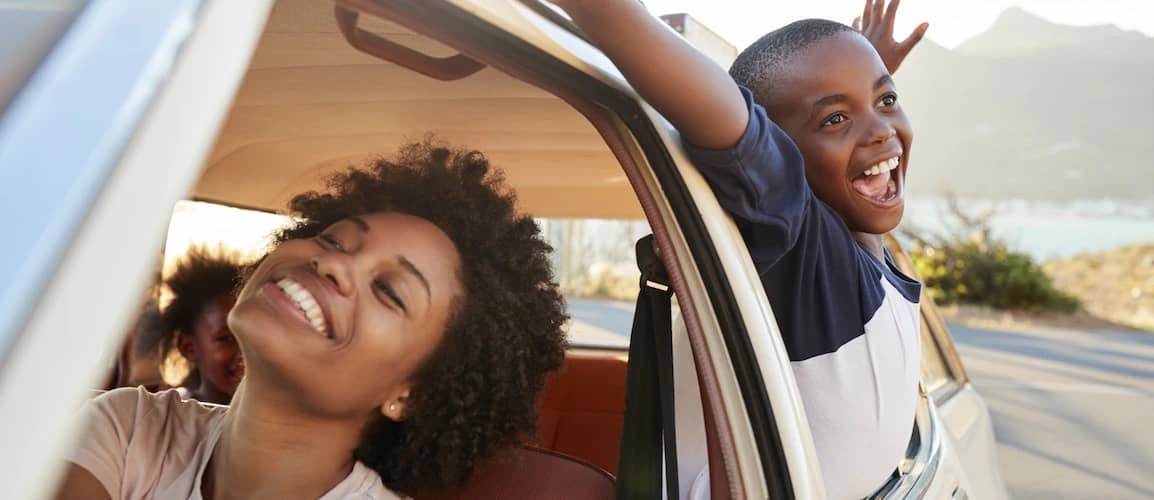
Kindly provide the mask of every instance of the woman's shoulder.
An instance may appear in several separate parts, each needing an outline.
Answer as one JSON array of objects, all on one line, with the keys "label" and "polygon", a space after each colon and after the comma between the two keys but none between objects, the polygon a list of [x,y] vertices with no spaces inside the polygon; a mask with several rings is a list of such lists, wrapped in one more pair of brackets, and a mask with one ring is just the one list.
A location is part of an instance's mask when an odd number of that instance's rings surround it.
[{"label": "woman's shoulder", "polygon": [[97,478],[113,498],[118,498],[126,490],[155,492],[152,488],[172,483],[201,460],[208,437],[218,430],[226,409],[183,400],[176,391],[149,392],[142,387],[111,390],[89,400],[83,411],[87,420],[83,437],[68,459]]},{"label": "woman's shoulder", "polygon": [[345,479],[326,495],[322,496],[320,500],[412,500],[408,497],[399,495],[385,486],[377,472],[357,460],[354,464],[353,469]]},{"label": "woman's shoulder", "polygon": [[171,389],[153,393],[143,387],[112,389],[90,400],[87,410],[91,418],[106,422],[129,437],[138,434],[176,430],[181,434],[194,434],[202,432],[219,420],[227,412],[227,407],[205,404],[182,398],[178,390]]}]

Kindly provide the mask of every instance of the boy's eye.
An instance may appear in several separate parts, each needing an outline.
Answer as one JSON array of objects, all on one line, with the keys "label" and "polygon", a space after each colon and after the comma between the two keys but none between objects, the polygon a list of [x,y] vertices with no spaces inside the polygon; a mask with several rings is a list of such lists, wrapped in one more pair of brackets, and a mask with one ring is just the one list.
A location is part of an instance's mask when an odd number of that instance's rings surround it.
[{"label": "boy's eye", "polygon": [[403,300],[402,300],[388,281],[384,279],[376,279],[372,286],[383,294],[398,307],[404,311],[407,311],[407,307]]},{"label": "boy's eye", "polygon": [[880,102],[883,106],[888,107],[894,106],[897,102],[898,98],[896,94],[892,93],[887,94],[881,98]]},{"label": "boy's eye", "polygon": [[321,246],[326,248],[330,248],[343,253],[345,250],[339,241],[334,237],[326,233],[321,233],[315,237],[318,242],[320,242]]},{"label": "boy's eye", "polygon": [[840,113],[835,113],[824,120],[821,125],[824,126],[828,126],[840,124],[848,119],[844,114]]}]

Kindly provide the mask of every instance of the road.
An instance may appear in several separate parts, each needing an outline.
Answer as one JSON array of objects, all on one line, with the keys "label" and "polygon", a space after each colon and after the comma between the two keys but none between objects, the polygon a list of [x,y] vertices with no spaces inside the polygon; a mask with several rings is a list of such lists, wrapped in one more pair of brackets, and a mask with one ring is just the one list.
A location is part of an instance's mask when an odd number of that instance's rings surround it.
[{"label": "road", "polygon": [[[951,330],[972,381],[989,405],[994,424],[1004,478],[1012,496],[1019,499],[1154,499],[1154,334],[1106,331],[1084,332],[1040,328],[1034,331],[995,331],[951,325]],[[597,343],[627,345],[632,315],[632,304],[570,298],[570,312],[577,321],[574,331]]]},{"label": "road", "polygon": [[983,330],[951,325],[951,331],[973,383],[988,403],[994,423],[1004,478],[1013,497],[1021,499],[1154,499],[1154,334],[1115,332],[1084,332],[1050,329],[1022,332]]}]

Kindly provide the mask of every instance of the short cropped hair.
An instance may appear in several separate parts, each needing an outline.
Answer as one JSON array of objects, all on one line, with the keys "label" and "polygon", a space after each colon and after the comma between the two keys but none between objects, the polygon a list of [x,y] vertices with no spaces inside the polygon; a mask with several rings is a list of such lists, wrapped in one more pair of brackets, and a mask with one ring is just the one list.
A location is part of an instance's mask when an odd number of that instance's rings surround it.
[{"label": "short cropped hair", "polygon": [[756,102],[767,108],[770,104],[776,77],[782,73],[785,67],[796,55],[817,42],[844,32],[858,32],[851,27],[838,22],[824,19],[805,19],[790,24],[766,34],[741,52],[731,66],[729,73],[738,84],[750,89]]}]

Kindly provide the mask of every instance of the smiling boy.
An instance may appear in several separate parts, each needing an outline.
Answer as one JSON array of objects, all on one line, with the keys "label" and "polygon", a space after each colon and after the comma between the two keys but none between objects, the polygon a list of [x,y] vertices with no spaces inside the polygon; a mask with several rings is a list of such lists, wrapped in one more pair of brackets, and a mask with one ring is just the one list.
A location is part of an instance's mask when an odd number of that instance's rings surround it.
[{"label": "smiling boy", "polygon": [[883,0],[866,2],[862,31],[829,20],[804,20],[769,33],[739,55],[729,75],[655,19],[636,0],[557,0],[593,42],[613,60],[636,90],[677,127],[694,162],[741,231],[778,320],[808,418],[829,499],[862,498],[876,491],[900,463],[910,438],[917,399],[920,353],[918,305],[921,284],[901,274],[885,251],[884,234],[898,225],[904,213],[904,187],[912,138],[911,127],[900,106],[891,74],[925,32],[925,24],[901,44],[892,38],[896,1],[885,10]]}]

